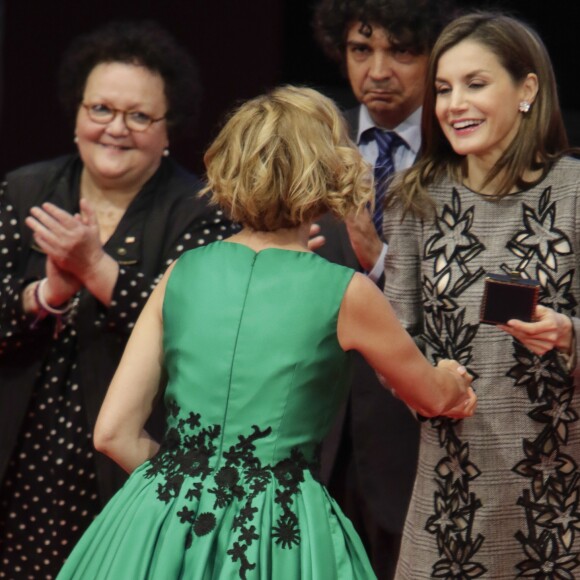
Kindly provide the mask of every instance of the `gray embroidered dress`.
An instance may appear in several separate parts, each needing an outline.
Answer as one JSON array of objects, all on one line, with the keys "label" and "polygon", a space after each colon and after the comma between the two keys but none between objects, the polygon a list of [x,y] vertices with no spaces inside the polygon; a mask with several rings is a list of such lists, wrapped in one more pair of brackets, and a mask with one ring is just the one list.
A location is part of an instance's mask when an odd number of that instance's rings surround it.
[{"label": "gray embroidered dress", "polygon": [[[495,326],[478,323],[485,274],[520,271],[524,277],[540,279],[540,303],[573,317],[577,316],[580,284],[577,272],[580,225],[580,161],[564,157],[539,185],[497,201],[445,180],[430,190],[437,204],[436,220],[401,219],[396,210],[387,213],[384,226],[389,245],[385,291],[401,320],[434,363],[441,358],[456,358],[474,374],[479,403],[476,415],[468,420],[431,419],[422,423],[418,472],[406,523],[396,579],[417,580],[430,577],[452,579],[574,578],[580,571],[580,428],[575,388],[580,373],[578,367],[570,373],[563,359],[553,351],[538,357]],[[573,318],[576,337],[580,337],[580,320]]]}]

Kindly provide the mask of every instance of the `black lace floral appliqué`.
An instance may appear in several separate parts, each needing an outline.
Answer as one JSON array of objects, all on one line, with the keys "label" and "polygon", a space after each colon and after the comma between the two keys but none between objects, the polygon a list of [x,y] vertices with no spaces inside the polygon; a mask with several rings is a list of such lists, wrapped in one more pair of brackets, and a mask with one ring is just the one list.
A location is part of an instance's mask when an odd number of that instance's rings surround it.
[{"label": "black lace floral appliqu\u00e9", "polygon": [[[573,544],[580,530],[580,477],[575,459],[563,449],[568,443],[570,425],[579,419],[572,405],[573,382],[553,351],[540,358],[514,340],[513,349],[514,363],[507,373],[516,389],[524,389],[532,407],[527,416],[544,427],[535,439],[522,441],[523,457],[513,467],[513,471],[528,481],[518,500],[518,505],[524,509],[526,525],[515,534],[522,547],[524,557],[517,565],[518,577],[574,579],[574,571],[580,564],[580,556]],[[470,261],[485,248],[470,230],[473,219],[473,208],[462,209],[459,193],[453,190],[451,204],[445,205],[437,219],[437,232],[425,243],[424,258],[433,260],[433,279],[423,279],[423,297],[425,317],[424,339],[433,350],[433,358],[455,358],[469,368],[473,341],[478,328],[465,323],[465,313],[456,300],[481,274],[480,270],[471,268]],[[485,539],[481,534],[473,535],[473,529],[481,503],[470,490],[470,483],[481,474],[470,458],[468,444],[461,440],[456,429],[457,421],[437,417],[430,422],[439,434],[439,443],[446,453],[436,467],[435,476],[438,489],[434,497],[434,511],[424,528],[436,537],[440,558],[433,566],[432,575],[438,578],[477,578],[485,574],[486,568],[477,561],[477,554]],[[575,271],[558,269],[561,257],[572,253],[572,244],[563,231],[556,227],[557,207],[551,200],[551,189],[547,187],[540,197],[536,208],[522,204],[522,227],[506,245],[516,262],[499,264],[504,272],[519,271],[522,276],[540,280],[540,302],[559,312],[576,315],[577,302],[572,293]]]},{"label": "black lace floral appliqu\u00e9", "polygon": [[572,245],[563,231],[556,227],[556,216],[557,212],[556,203],[550,203],[551,197],[551,187],[548,187],[542,194],[539,201],[537,210],[523,203],[523,229],[514,236],[507,246],[513,254],[522,260],[517,270],[523,272],[534,257],[549,270],[556,271],[558,267],[558,256],[564,256],[572,253]]},{"label": "black lace floral appliqu\u00e9", "polygon": [[[255,442],[271,435],[271,427],[262,429],[254,425],[248,435],[238,435],[238,442],[219,456],[218,446],[222,432],[219,425],[202,426],[201,415],[191,412],[187,417],[181,416],[179,406],[171,401],[168,405],[168,414],[175,426],[168,429],[158,454],[152,458],[144,476],[148,478],[157,477],[163,480],[157,487],[157,498],[165,504],[179,496],[184,486],[188,486],[185,497],[191,504],[182,506],[177,515],[181,523],[189,526],[186,543],[186,550],[193,544],[193,535],[202,536],[209,534],[216,528],[217,518],[214,512],[198,512],[194,509],[201,496],[202,490],[215,496],[213,508],[216,512],[225,508],[235,500],[243,502],[242,507],[233,520],[234,540],[227,553],[233,561],[239,563],[239,576],[245,580],[248,572],[255,568],[256,564],[249,561],[247,555],[248,548],[260,538],[255,525],[251,525],[259,509],[252,504],[256,497],[271,483],[276,484],[275,501],[282,508],[273,528],[275,543],[285,550],[300,545],[300,532],[298,518],[292,509],[294,498],[299,492],[299,485],[304,479],[304,470],[315,471],[315,465],[307,460],[299,450],[293,449],[290,456],[273,465],[263,465],[255,453],[256,449]],[[209,463],[222,465],[215,471]]]},{"label": "black lace floral appliqu\u00e9", "polygon": [[[454,358],[467,367],[475,379],[478,375],[470,368],[473,356],[473,342],[479,326],[467,323],[464,308],[460,308],[456,299],[485,273],[481,267],[473,269],[470,262],[486,248],[471,231],[474,217],[474,207],[463,209],[458,191],[453,190],[451,204],[444,206],[436,222],[437,232],[425,243],[424,258],[434,260],[433,280],[423,277],[423,308],[425,315],[424,341],[432,348],[434,362],[444,358]],[[487,570],[478,559],[478,553],[484,541],[483,535],[474,533],[474,524],[477,512],[481,507],[481,501],[470,490],[470,483],[480,475],[480,470],[470,459],[469,443],[462,441],[456,431],[457,421],[439,417],[431,420],[431,424],[437,430],[440,446],[445,449],[445,454],[436,467],[434,476],[438,489],[434,497],[434,514],[426,521],[425,529],[435,537],[440,557],[433,565],[432,576],[436,578],[449,578],[474,579],[482,576]]]},{"label": "black lace floral appliqu\u00e9", "polygon": [[[535,439],[524,439],[522,443],[523,457],[513,468],[514,472],[528,480],[528,487],[523,489],[517,504],[524,509],[527,526],[515,534],[522,546],[525,558],[517,564],[520,577],[573,579],[575,575],[572,571],[580,565],[580,555],[574,547],[574,541],[580,529],[579,497],[580,493],[578,466],[573,457],[565,452],[570,425],[579,419],[571,404],[574,391],[573,380],[563,368],[553,350],[539,357],[514,341],[514,364],[507,375],[514,379],[514,388],[525,388],[528,399],[533,406],[527,416],[544,426]],[[520,259],[519,270],[529,277],[536,277],[541,283],[540,302],[558,311],[574,316],[577,302],[571,292],[575,270],[557,272],[559,256],[571,254],[572,244],[563,232],[555,226],[557,213],[556,203],[551,202],[551,188],[546,188],[539,200],[537,210],[524,204],[523,229],[514,236],[508,246],[514,255]],[[535,270],[529,271],[535,261]]]},{"label": "black lace floral appliqu\u00e9", "polygon": [[[452,199],[451,206],[445,205],[440,215],[436,221],[437,233],[426,241],[424,253],[426,259],[434,259],[434,273],[438,278],[438,286],[442,283],[447,287],[445,292],[437,292],[441,296],[448,294],[447,301],[462,294],[464,290],[484,275],[484,270],[480,267],[472,272],[469,267],[469,263],[486,248],[470,230],[473,224],[474,214],[474,206],[470,207],[463,211],[459,193],[454,189],[452,193]],[[452,266],[458,267],[455,282],[451,286],[450,279]]]}]

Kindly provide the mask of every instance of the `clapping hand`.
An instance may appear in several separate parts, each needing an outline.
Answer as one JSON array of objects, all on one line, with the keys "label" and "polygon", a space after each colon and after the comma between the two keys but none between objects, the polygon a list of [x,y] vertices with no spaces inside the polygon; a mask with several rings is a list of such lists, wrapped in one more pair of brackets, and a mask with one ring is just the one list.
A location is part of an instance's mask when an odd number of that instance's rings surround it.
[{"label": "clapping hand", "polygon": [[82,284],[96,270],[96,266],[105,254],[100,240],[99,229],[95,214],[90,206],[85,200],[81,200],[81,213],[73,215],[51,203],[44,203],[40,206],[31,207],[30,214],[26,219],[26,224],[34,233],[34,239],[39,248],[44,251],[55,267],[77,278]]},{"label": "clapping hand", "polygon": [[45,297],[50,305],[58,306],[67,301],[81,289],[82,285],[78,279],[73,275],[63,270],[56,265],[49,255],[46,261],[46,275],[47,281],[44,291]]}]

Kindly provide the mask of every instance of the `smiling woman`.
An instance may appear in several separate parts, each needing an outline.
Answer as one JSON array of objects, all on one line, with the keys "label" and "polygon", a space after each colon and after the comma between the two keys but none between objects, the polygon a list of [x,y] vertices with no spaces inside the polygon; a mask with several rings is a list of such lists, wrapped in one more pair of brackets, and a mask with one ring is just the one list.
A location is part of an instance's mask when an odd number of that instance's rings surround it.
[{"label": "smiling woman", "polygon": [[[466,156],[466,182],[476,188],[481,187],[480,192],[496,193],[495,184],[484,185],[485,178],[518,133],[523,117],[520,105],[526,102],[529,112],[538,91],[538,75],[531,71],[519,78],[513,78],[493,51],[480,42],[467,39],[445,51],[439,60],[435,85],[436,97],[435,112],[443,133],[457,154]],[[529,181],[534,175],[530,167],[524,172]]]},{"label": "smiling woman", "polygon": [[[423,154],[417,164],[394,185],[392,205],[385,215],[385,237],[389,243],[385,275],[385,291],[396,311],[433,362],[452,355],[472,372],[479,399],[478,411],[469,423],[433,419],[422,423],[418,473],[407,518],[396,578],[574,578],[580,563],[577,502],[580,491],[580,426],[577,394],[580,372],[577,361],[580,354],[578,306],[580,299],[577,247],[580,236],[580,163],[576,152],[568,148],[550,59],[539,36],[524,23],[504,15],[477,12],[456,19],[443,30],[430,57],[423,121]],[[486,276],[496,273],[539,282],[539,303],[530,322],[514,319],[497,326],[479,323]]]},{"label": "smiling woman", "polygon": [[[169,144],[165,116],[168,107],[164,91],[164,81],[159,74],[143,66],[115,62],[98,64],[87,77],[82,106],[78,110],[75,133],[79,153],[85,161],[85,184],[89,190],[94,188],[103,189],[102,185],[113,181],[115,189],[122,187],[137,193],[146,181],[157,171],[164,153]],[[124,198],[128,202],[132,199],[130,195]]]},{"label": "smiling woman", "polygon": [[[120,487],[126,477],[112,462],[93,453],[92,433],[100,404],[139,313],[168,264],[187,249],[227,237],[234,229],[230,221],[197,195],[202,183],[169,158],[170,135],[196,114],[200,90],[193,62],[166,32],[153,23],[115,23],[77,40],[65,56],[61,73],[61,98],[73,122],[78,154],[31,165],[9,173],[0,190],[0,278],[0,413],[0,579],[6,570],[17,577],[54,578],[73,544],[109,497]],[[159,432],[158,420],[154,416],[152,429]]]}]

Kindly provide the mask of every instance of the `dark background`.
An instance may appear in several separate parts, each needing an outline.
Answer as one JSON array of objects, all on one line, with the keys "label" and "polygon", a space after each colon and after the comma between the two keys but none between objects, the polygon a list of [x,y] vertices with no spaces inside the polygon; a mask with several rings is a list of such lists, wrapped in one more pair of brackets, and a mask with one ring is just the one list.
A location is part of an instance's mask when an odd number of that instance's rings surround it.
[{"label": "dark background", "polygon": [[[334,63],[327,60],[313,40],[310,24],[314,0],[5,0],[0,0],[0,20],[2,24],[2,87],[0,111],[0,174],[24,164],[53,157],[74,150],[72,129],[65,121],[57,101],[56,88],[56,72],[61,55],[74,37],[114,19],[155,19],[167,28],[195,57],[199,66],[204,88],[202,115],[196,131],[181,141],[171,144],[171,154],[186,166],[202,173],[201,156],[227,110],[240,100],[248,99],[280,83],[306,84],[322,90],[346,106],[352,103],[347,84]],[[460,7],[499,7],[525,19],[537,29],[547,45],[553,60],[571,140],[576,145],[580,145],[580,103],[577,96],[580,85],[577,63],[579,54],[576,28],[580,18],[580,2],[544,2],[505,0],[487,6],[483,1],[460,1]]]}]

